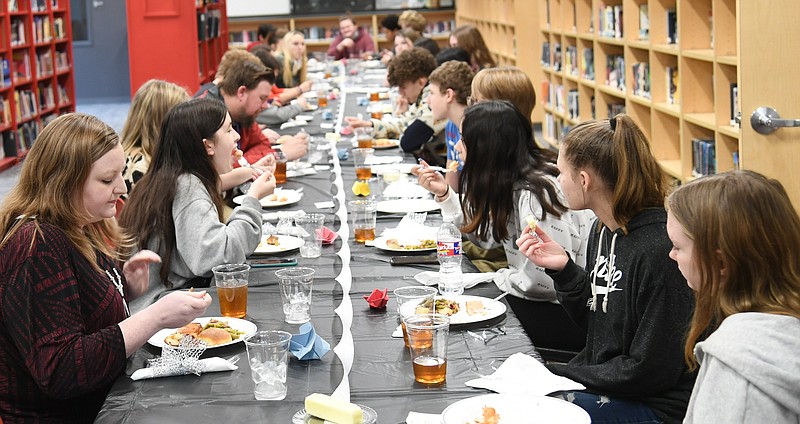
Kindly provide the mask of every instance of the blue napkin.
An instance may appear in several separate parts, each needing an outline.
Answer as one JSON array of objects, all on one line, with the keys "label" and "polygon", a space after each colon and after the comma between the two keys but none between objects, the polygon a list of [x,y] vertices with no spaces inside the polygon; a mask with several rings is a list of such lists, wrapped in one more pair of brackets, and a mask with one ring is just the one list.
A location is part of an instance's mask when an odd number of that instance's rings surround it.
[{"label": "blue napkin", "polygon": [[300,360],[306,360],[321,359],[330,349],[330,344],[316,334],[316,331],[310,322],[302,325],[298,334],[293,334],[290,343],[290,350],[295,357]]}]

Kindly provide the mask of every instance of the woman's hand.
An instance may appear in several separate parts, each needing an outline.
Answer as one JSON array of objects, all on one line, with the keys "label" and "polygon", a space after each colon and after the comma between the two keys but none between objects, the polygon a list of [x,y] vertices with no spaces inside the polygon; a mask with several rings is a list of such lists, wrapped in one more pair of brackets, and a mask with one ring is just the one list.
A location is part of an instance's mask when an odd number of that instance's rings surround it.
[{"label": "woman's hand", "polygon": [[560,271],[564,269],[569,259],[569,257],[563,247],[549,237],[540,227],[536,226],[535,234],[531,233],[530,227],[526,227],[521,236],[515,241],[520,251],[524,255],[532,262],[537,265],[551,270]]},{"label": "woman's hand", "polygon": [[424,161],[420,161],[420,166],[412,168],[412,173],[418,177],[418,184],[436,196],[438,200],[442,201],[446,199],[449,191],[449,186],[445,180],[444,176],[438,172],[428,168],[428,164]]},{"label": "woman's hand", "polygon": [[129,300],[135,299],[145,292],[149,286],[149,268],[151,263],[161,263],[161,259],[159,255],[149,250],[142,250],[131,257],[128,261],[123,264],[123,273],[125,277],[127,285],[127,295]]},{"label": "woman's hand", "polygon": [[205,290],[196,292],[180,290],[171,292],[141,312],[148,311],[153,314],[158,323],[161,328],[182,327],[203,314],[211,303],[211,297]]},{"label": "woman's hand", "polygon": [[273,193],[276,186],[276,181],[272,173],[273,172],[265,172],[254,180],[247,192],[247,195],[251,196],[259,200]]},{"label": "woman's hand", "polygon": [[269,172],[274,173],[275,168],[276,164],[276,159],[274,155],[270,154],[267,154],[250,166],[260,169],[263,172]]}]

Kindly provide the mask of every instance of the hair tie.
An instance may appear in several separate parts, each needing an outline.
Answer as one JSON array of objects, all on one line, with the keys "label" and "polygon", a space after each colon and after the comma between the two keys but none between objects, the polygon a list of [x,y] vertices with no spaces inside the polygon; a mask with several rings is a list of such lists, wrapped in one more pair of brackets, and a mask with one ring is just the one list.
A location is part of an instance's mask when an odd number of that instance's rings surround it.
[{"label": "hair tie", "polygon": [[616,115],[615,117],[609,118],[609,124],[612,131],[613,132],[617,131],[616,130]]}]

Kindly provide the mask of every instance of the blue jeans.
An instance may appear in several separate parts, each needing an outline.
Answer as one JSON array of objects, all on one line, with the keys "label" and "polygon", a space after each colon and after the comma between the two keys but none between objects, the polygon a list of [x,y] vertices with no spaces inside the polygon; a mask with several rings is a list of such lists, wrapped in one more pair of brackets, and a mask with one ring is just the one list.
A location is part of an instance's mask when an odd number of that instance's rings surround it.
[{"label": "blue jeans", "polygon": [[554,394],[553,396],[570,402],[579,406],[586,411],[590,415],[592,424],[663,424],[663,422],[652,410],[643,403],[630,400],[623,400],[581,391],[565,391]]}]

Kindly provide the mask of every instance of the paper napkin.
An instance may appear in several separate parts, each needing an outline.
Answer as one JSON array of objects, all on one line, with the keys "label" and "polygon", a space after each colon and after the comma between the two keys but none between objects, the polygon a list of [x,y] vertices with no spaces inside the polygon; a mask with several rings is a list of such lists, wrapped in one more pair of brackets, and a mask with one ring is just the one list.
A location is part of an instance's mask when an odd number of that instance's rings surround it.
[{"label": "paper napkin", "polygon": [[[227,360],[219,357],[213,357],[196,360],[199,373],[226,371],[231,371],[239,368]],[[130,376],[133,381],[144,379],[181,375],[186,375],[194,372],[187,369],[174,368],[171,372],[161,372],[155,367],[150,367],[137,370]]]},{"label": "paper napkin", "polygon": [[290,343],[290,350],[295,357],[300,360],[308,360],[321,359],[330,349],[329,343],[316,334],[316,330],[311,323],[305,323],[300,328],[298,334],[293,334]]},{"label": "paper napkin", "polygon": [[370,295],[363,295],[364,299],[369,303],[371,309],[384,309],[388,302],[389,298],[388,293],[388,289],[381,290],[376,288]]},{"label": "paper napkin", "polygon": [[[496,272],[488,272],[484,273],[463,273],[464,288],[467,289],[473,287],[478,284],[489,281],[493,281],[496,275]],[[439,273],[432,271],[423,271],[414,276],[415,280],[424,285],[430,286],[437,285],[439,280]]]},{"label": "paper napkin", "polygon": [[400,198],[422,198],[427,197],[431,194],[426,189],[416,183],[402,181],[398,181],[390,184],[384,189],[383,194],[384,197]]},{"label": "paper napkin", "polygon": [[407,416],[406,420],[406,424],[441,424],[441,414],[437,414],[421,413],[410,411]]},{"label": "paper napkin", "polygon": [[464,384],[471,387],[488,389],[498,393],[509,394],[534,395],[543,396],[557,391],[574,390],[586,390],[585,386],[570,379],[562,376],[558,376],[549,371],[542,363],[530,356],[522,353],[516,353],[507,358],[504,362],[493,374],[468,381]]}]

